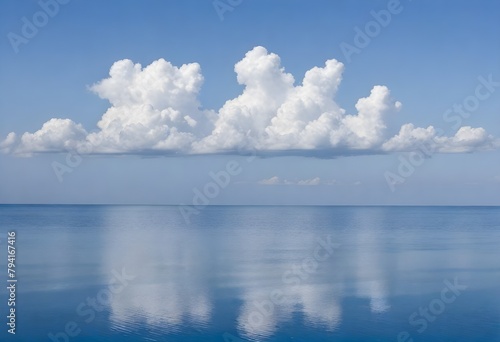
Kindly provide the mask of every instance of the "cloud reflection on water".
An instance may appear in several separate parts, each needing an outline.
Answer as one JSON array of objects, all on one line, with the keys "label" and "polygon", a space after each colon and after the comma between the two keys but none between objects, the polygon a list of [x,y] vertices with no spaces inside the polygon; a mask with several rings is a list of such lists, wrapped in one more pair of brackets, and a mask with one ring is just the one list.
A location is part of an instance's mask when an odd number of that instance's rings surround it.
[{"label": "cloud reflection on water", "polygon": [[[468,233],[445,230],[434,234],[435,240],[424,243],[421,235],[429,228],[391,227],[383,209],[377,208],[358,211],[329,212],[319,208],[301,208],[295,212],[285,208],[232,208],[216,207],[207,209],[193,226],[186,227],[174,209],[153,215],[150,225],[144,226],[144,214],[138,209],[136,222],[133,212],[128,212],[126,222],[118,212],[109,216],[103,268],[111,269],[123,265],[136,272],[139,280],[126,290],[125,295],[113,300],[110,307],[110,322],[118,329],[134,329],[134,324],[145,323],[152,329],[174,332],[190,327],[208,327],[231,319],[241,337],[256,339],[272,336],[285,324],[299,320],[305,325],[331,331],[338,329],[343,321],[345,298],[356,298],[365,302],[367,311],[375,315],[391,312],[391,298],[414,292],[423,293],[436,291],[433,282],[420,282],[417,290],[413,285],[415,272],[462,268],[466,279],[468,266],[486,261],[486,256],[475,250],[443,244],[447,241],[461,242],[468,237]],[[331,258],[319,264],[317,271],[298,283],[291,284],[283,282],[283,274],[312,254],[319,239],[330,234],[340,245]],[[283,304],[274,304],[262,323],[252,324],[248,319],[262,301],[268,301],[272,290],[280,290],[286,300]]]}]

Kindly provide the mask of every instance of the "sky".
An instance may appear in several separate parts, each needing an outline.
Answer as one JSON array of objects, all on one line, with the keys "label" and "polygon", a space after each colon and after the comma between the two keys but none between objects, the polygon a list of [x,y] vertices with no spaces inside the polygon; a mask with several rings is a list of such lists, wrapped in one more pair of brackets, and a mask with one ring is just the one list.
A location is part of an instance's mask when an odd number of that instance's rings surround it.
[{"label": "sky", "polygon": [[160,204],[185,205],[196,211],[207,205],[229,204],[286,205],[500,205],[500,119],[497,112],[500,107],[500,23],[497,17],[500,3],[493,1],[395,1],[203,0],[136,1],[56,0],[27,1],[3,0],[0,5],[0,203],[69,204]]}]

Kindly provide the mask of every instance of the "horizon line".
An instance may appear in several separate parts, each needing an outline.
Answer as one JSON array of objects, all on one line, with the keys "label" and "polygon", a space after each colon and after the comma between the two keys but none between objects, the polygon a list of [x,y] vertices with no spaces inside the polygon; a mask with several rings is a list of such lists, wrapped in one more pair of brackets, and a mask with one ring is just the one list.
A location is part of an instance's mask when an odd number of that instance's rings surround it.
[{"label": "horizon line", "polygon": [[[203,207],[247,207],[251,206],[266,207],[500,207],[500,204],[423,204],[211,204],[200,206]],[[158,206],[181,207],[198,207],[191,204],[129,204],[107,203],[0,203],[0,206],[13,206],[17,205],[34,206]]]}]

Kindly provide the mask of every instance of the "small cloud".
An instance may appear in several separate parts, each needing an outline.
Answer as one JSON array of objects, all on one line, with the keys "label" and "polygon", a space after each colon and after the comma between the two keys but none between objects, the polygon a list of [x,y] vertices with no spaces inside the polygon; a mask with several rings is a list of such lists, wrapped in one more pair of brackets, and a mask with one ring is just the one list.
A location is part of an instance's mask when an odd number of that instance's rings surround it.
[{"label": "small cloud", "polygon": [[315,177],[315,178],[304,180],[299,180],[297,183],[297,185],[310,186],[320,185],[321,184],[321,180],[319,177]]},{"label": "small cloud", "polygon": [[475,128],[468,126],[463,126],[456,132],[454,136],[448,137],[442,136],[438,134],[438,130],[431,125],[426,128],[416,127],[412,124],[404,124],[401,128],[398,134],[387,141],[382,145],[382,149],[388,152],[412,151],[424,147],[440,153],[468,153],[477,151],[498,149],[499,141],[487,133],[483,127]]},{"label": "small cloud", "polygon": [[353,185],[358,186],[362,184],[362,182],[361,181],[357,181],[353,183],[355,184]]},{"label": "small cloud", "polygon": [[322,181],[320,177],[310,178],[312,179],[296,180],[281,179],[277,176],[273,176],[273,177],[266,179],[261,180],[256,183],[263,185],[291,185],[306,186],[329,185],[333,185],[338,183],[334,180]]},{"label": "small cloud", "polygon": [[281,183],[280,178],[276,176],[275,176],[268,179],[264,179],[258,182],[258,184],[265,185],[276,185]]}]

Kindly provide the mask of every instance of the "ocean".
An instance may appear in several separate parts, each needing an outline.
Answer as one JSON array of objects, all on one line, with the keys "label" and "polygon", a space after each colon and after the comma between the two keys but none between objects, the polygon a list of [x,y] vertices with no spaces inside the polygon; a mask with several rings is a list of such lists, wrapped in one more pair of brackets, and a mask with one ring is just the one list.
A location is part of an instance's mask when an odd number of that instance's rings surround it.
[{"label": "ocean", "polygon": [[187,220],[178,206],[36,205],[0,205],[0,310],[2,314],[0,341],[121,341],[309,341],[468,341],[500,342],[500,207],[383,207],[331,206],[212,206],[201,208]]}]

